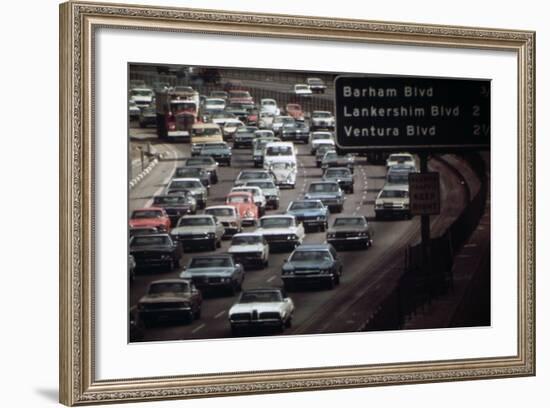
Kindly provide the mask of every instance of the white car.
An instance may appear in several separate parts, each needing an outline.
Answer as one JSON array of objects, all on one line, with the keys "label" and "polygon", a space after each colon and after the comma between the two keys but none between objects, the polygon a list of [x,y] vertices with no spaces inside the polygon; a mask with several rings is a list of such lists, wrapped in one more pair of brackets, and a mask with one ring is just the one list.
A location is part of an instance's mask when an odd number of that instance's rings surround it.
[{"label": "white car", "polygon": [[258,209],[260,216],[264,214],[266,210],[266,199],[260,187],[252,186],[239,186],[231,188],[231,192],[249,192],[253,195],[253,199]]},{"label": "white car", "polygon": [[224,99],[220,98],[207,98],[204,103],[204,109],[210,111],[222,111],[224,110],[226,106],[226,102]]},{"label": "white car", "polygon": [[310,136],[311,152],[310,150],[311,155],[315,155],[317,148],[321,145],[330,145],[335,147],[334,139],[331,132],[319,131],[311,132]]},{"label": "white car", "polygon": [[305,237],[305,231],[303,225],[297,222],[295,216],[286,214],[282,215],[267,215],[260,218],[259,225],[255,232],[263,234],[263,235],[269,244],[272,251],[275,248],[283,248],[291,250],[302,244]]},{"label": "white car", "polygon": [[295,309],[294,303],[284,290],[276,288],[271,288],[267,289],[254,289],[243,291],[240,296],[238,301],[233,305],[229,311],[228,316],[231,329],[233,335],[239,335],[246,330],[262,328],[263,329],[270,328],[282,332],[286,327],[290,327],[292,323],[292,319]]},{"label": "white car", "polygon": [[261,129],[271,129],[275,116],[272,112],[260,112],[258,126]]},{"label": "white car", "polygon": [[416,170],[416,162],[414,157],[412,154],[403,152],[405,153],[393,153],[387,158],[386,163],[387,168],[397,165],[404,165],[412,167]]},{"label": "white car", "polygon": [[254,138],[271,138],[275,137],[274,133],[272,130],[264,129],[259,129],[254,132]]},{"label": "white car", "polygon": [[246,267],[251,266],[256,266],[267,267],[269,262],[269,246],[263,235],[253,232],[249,233],[241,233],[235,234],[232,238],[231,244],[227,252],[232,255],[235,262],[240,264]]},{"label": "white car", "polygon": [[280,114],[280,109],[277,105],[277,103],[274,99],[266,98],[262,98],[260,102],[260,111],[263,112],[267,112],[272,114],[276,116]]},{"label": "white car", "polygon": [[310,87],[312,91],[312,92],[319,93],[324,93],[327,87],[322,79],[314,77],[309,77],[311,78],[307,78],[306,82]]},{"label": "white car", "polygon": [[226,137],[231,137],[236,133],[238,129],[243,127],[245,126],[243,122],[238,119],[227,119],[224,124],[222,131],[223,131],[223,136]]},{"label": "white car", "polygon": [[378,194],[375,200],[375,214],[377,219],[388,217],[394,217],[396,216],[411,219],[409,195],[409,188],[408,184],[385,184],[381,191]]},{"label": "white car", "polygon": [[333,114],[329,111],[313,111],[311,118],[311,126],[310,126],[312,130],[317,129],[334,129],[335,125],[335,118]]},{"label": "white car", "polygon": [[307,84],[297,84],[295,85],[294,86],[294,94],[298,97],[311,97],[312,95],[312,91],[309,85]]},{"label": "white car", "polygon": [[149,88],[134,88],[130,90],[130,100],[134,102],[139,107],[145,107],[149,106],[153,102],[154,94],[153,90]]},{"label": "white car", "polygon": [[271,126],[271,128],[277,136],[282,129],[284,125],[290,123],[294,123],[295,119],[293,117],[289,116],[276,116],[273,120]]},{"label": "white car", "polygon": [[129,112],[129,116],[131,120],[134,119],[138,119],[141,113],[141,111],[140,109],[134,100],[130,99],[129,102],[128,106]]},{"label": "white car", "polygon": [[297,174],[297,168],[295,163],[291,161],[283,162],[285,161],[280,161],[276,162],[272,162],[268,164],[263,166],[270,171],[273,175],[275,180],[275,184],[280,187],[288,187],[292,189],[296,188],[295,187]]},{"label": "white car", "polygon": [[262,192],[265,197],[267,206],[273,209],[278,209],[280,202],[280,193],[279,189],[273,181],[265,180],[254,180],[245,182],[244,186],[253,186],[261,188]]},{"label": "white car", "polygon": [[224,205],[220,205],[216,206],[210,206],[204,209],[204,214],[208,215],[212,215],[216,217],[221,223],[224,227],[225,231],[224,236],[229,236],[233,235],[242,231],[242,222],[238,211],[234,206]]}]

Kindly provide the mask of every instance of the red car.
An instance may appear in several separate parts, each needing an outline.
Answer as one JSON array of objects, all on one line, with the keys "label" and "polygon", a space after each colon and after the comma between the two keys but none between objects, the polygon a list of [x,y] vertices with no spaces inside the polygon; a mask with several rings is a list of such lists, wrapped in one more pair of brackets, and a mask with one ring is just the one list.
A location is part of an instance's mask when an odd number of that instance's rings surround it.
[{"label": "red car", "polygon": [[254,101],[253,98],[249,92],[245,90],[233,90],[229,91],[229,103],[232,104],[239,104],[254,105]]},{"label": "red car", "polygon": [[156,228],[160,231],[169,231],[171,226],[170,219],[164,208],[154,207],[150,207],[146,208],[138,209],[132,212],[129,223],[130,228],[145,227],[151,227]]},{"label": "red car", "polygon": [[259,215],[258,208],[254,201],[252,193],[242,191],[244,192],[232,192],[226,196],[226,205],[232,206],[236,208],[240,216],[242,221],[242,225],[248,224],[253,226],[258,221]]},{"label": "red car", "polygon": [[292,103],[288,103],[290,104],[287,104],[285,109],[286,109],[287,114],[292,117],[296,120],[300,121],[304,121],[305,117],[304,113],[300,104]]}]

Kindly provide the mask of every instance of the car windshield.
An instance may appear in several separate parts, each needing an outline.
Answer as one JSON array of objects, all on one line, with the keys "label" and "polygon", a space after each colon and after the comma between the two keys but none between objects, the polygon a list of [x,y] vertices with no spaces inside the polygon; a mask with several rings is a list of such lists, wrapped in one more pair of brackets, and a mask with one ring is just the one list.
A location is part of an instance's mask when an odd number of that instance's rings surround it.
[{"label": "car windshield", "polygon": [[296,111],[301,110],[301,106],[296,104],[288,104],[286,107],[286,109],[292,111]]},{"label": "car windshield", "polygon": [[219,128],[209,127],[205,128],[196,128],[192,129],[193,135],[196,136],[211,136],[220,134],[220,132]]},{"label": "car windshield", "polygon": [[255,131],[254,134],[257,137],[273,137],[274,133],[272,131],[266,130],[263,130],[259,131]]},{"label": "car windshield", "polygon": [[186,110],[184,111],[192,110],[192,111],[196,110],[196,104],[193,102],[171,101],[171,110],[176,112]]},{"label": "car windshield", "polygon": [[255,196],[259,196],[260,194],[260,193],[257,189],[250,186],[245,186],[243,187],[239,187],[232,189],[232,193],[234,191],[239,191],[248,192]]},{"label": "car windshield", "polygon": [[325,176],[329,178],[338,177],[343,177],[350,176],[351,174],[350,170],[346,169],[328,169],[325,174]]},{"label": "car windshield", "polygon": [[205,102],[205,104],[210,105],[221,106],[225,105],[225,101],[222,99],[207,99]]},{"label": "car windshield", "polygon": [[295,90],[308,90],[309,88],[309,86],[307,85],[296,85],[295,88]]},{"label": "car windshield", "polygon": [[170,190],[180,189],[195,188],[201,187],[203,185],[197,180],[174,180],[170,185]]},{"label": "car windshield", "polygon": [[407,198],[408,196],[408,191],[404,190],[383,190],[380,195],[380,198]]},{"label": "car windshield", "polygon": [[202,171],[201,169],[194,167],[178,167],[176,170],[176,177],[197,177],[201,175]]},{"label": "car windshield", "polygon": [[275,186],[273,182],[269,181],[255,181],[253,182],[247,182],[246,185],[249,186],[253,186],[258,187],[262,189],[275,189]]},{"label": "car windshield", "polygon": [[389,183],[398,184],[407,184],[408,182],[408,173],[403,172],[405,173],[388,174],[387,178],[387,182]]},{"label": "car windshield", "polygon": [[292,154],[292,148],[289,146],[271,146],[266,148],[266,150],[265,155],[272,156],[291,156]]},{"label": "car windshield", "polygon": [[390,155],[389,160],[390,161],[404,162],[405,161],[410,161],[413,159],[408,155]]},{"label": "car windshield", "polygon": [[311,192],[337,192],[339,188],[337,184],[335,183],[314,183],[316,184],[311,184],[308,191]]},{"label": "car windshield", "polygon": [[205,150],[220,150],[218,149],[226,150],[227,148],[228,147],[224,144],[205,144],[202,148],[203,152]]},{"label": "car windshield", "polygon": [[197,217],[189,218],[183,217],[179,219],[178,223],[178,227],[193,226],[210,226],[214,225],[214,222],[212,218],[208,217]]},{"label": "car windshield", "polygon": [[228,267],[232,266],[231,257],[201,257],[199,258],[192,258],[189,265],[189,268],[209,268],[224,267]]},{"label": "car windshield", "polygon": [[288,217],[278,217],[274,218],[267,218],[261,219],[260,224],[261,228],[284,228],[291,227],[293,224],[292,219]]},{"label": "car windshield", "polygon": [[267,302],[282,302],[282,294],[278,291],[257,291],[255,292],[244,292],[241,296],[240,303],[246,303]]},{"label": "car windshield", "polygon": [[275,163],[271,163],[270,166],[273,169],[292,169],[294,166],[294,164],[290,162],[273,162]]},{"label": "car windshield", "polygon": [[132,247],[139,246],[155,246],[159,245],[162,246],[169,245],[170,241],[168,236],[143,235],[139,235],[133,237],[131,245]]},{"label": "car windshield", "polygon": [[261,179],[270,178],[268,173],[262,172],[242,172],[238,178],[239,180],[254,179]]},{"label": "car windshield", "polygon": [[232,204],[250,203],[250,197],[247,195],[233,195],[229,197],[228,197],[226,202]]},{"label": "car windshield", "polygon": [[271,100],[262,100],[262,106],[276,106],[276,105],[275,101]]},{"label": "car windshield", "polygon": [[169,196],[160,196],[154,197],[154,204],[167,205],[182,204],[186,204],[187,202],[185,195],[171,195]]},{"label": "car windshield", "polygon": [[331,259],[330,253],[327,251],[320,251],[306,250],[308,251],[302,250],[303,251],[297,250],[292,255],[290,259],[291,262],[315,262],[330,261]]},{"label": "car windshield", "polygon": [[317,78],[310,78],[307,80],[309,84],[321,84],[323,83],[321,79]]},{"label": "car windshield", "polygon": [[317,153],[318,156],[324,156],[325,153],[334,149],[334,146],[332,145],[322,145],[320,146],[319,147]]},{"label": "car windshield", "polygon": [[324,159],[328,160],[332,160],[337,159],[337,153],[335,152],[327,152],[324,158]]},{"label": "car windshield", "polygon": [[163,215],[162,211],[158,210],[137,210],[132,213],[131,219],[138,219],[157,218],[162,217]]},{"label": "car windshield", "polygon": [[210,209],[205,210],[205,214],[217,216],[234,216],[236,211],[232,208],[212,208]]},{"label": "car windshield", "polygon": [[209,94],[213,97],[218,97],[225,98],[227,97],[227,93],[223,91],[213,91]]},{"label": "car windshield", "polygon": [[291,117],[278,117],[274,119],[274,123],[284,123],[282,124],[289,123],[293,123],[294,121],[295,120]]},{"label": "car windshield", "polygon": [[143,89],[136,89],[131,91],[131,95],[134,96],[152,96],[153,92],[151,90]]},{"label": "car windshield", "polygon": [[148,293],[151,295],[157,294],[170,293],[185,293],[190,291],[190,287],[189,283],[185,282],[164,282],[160,283],[154,283],[150,285]]},{"label": "car windshield", "polygon": [[320,140],[331,139],[331,134],[329,133],[313,133],[312,136],[312,140]]},{"label": "car windshield", "polygon": [[318,209],[323,208],[323,206],[321,202],[315,201],[295,201],[290,205],[289,210],[293,210],[314,209]]},{"label": "car windshield", "polygon": [[250,236],[235,236],[232,238],[231,245],[251,245],[258,244],[262,243],[262,237],[257,235],[253,236],[249,235]]},{"label": "car windshield", "polygon": [[210,157],[194,157],[196,158],[191,158],[187,159],[186,164],[187,166],[191,166],[210,165],[215,164],[215,160]]},{"label": "car windshield", "polygon": [[250,98],[250,96],[249,92],[245,91],[232,91],[230,94],[231,98]]},{"label": "car windshield", "polygon": [[313,118],[327,118],[331,117],[331,113],[330,112],[326,112],[316,111],[318,112],[314,112],[312,115]]},{"label": "car windshield", "polygon": [[346,217],[344,218],[336,218],[333,225],[336,226],[364,226],[366,223],[364,219],[365,218],[357,217]]}]

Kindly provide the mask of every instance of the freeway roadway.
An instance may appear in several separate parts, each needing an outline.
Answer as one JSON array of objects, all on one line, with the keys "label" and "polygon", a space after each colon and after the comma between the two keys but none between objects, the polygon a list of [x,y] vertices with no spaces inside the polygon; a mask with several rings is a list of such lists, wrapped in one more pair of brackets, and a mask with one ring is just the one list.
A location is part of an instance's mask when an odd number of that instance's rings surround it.
[{"label": "freeway roadway", "polygon": [[[373,246],[368,250],[353,250],[340,252],[345,267],[341,284],[332,290],[319,289],[303,290],[289,293],[296,306],[292,328],[285,330],[284,335],[326,333],[358,330],[363,322],[361,318],[375,310],[385,289],[397,279],[402,271],[406,247],[419,240],[419,216],[409,220],[374,221],[374,199],[384,183],[386,171],[385,166],[367,164],[362,158],[357,158],[355,173],[355,193],[347,195],[343,213],[367,215],[371,220],[371,226],[375,233]],[[203,303],[201,318],[190,324],[172,323],[160,324],[145,330],[144,341],[223,338],[231,336],[227,313],[236,300],[236,296],[208,296]],[[153,196],[160,193],[167,184],[180,159],[190,155],[190,144],[166,144],[154,142],[157,151],[163,153],[165,158],[157,166],[141,183],[130,192],[129,210],[145,207],[151,204]],[[445,230],[460,213],[466,202],[466,192],[459,176],[461,170],[455,162],[454,168],[443,158],[432,159],[429,164],[431,170],[440,172],[442,183],[442,210],[440,215],[432,218],[432,231],[434,235]],[[306,187],[310,181],[321,179],[321,169],[316,168],[313,156],[309,155],[309,145],[298,145],[299,170],[296,189],[281,189],[281,204],[279,210],[268,210],[266,214],[283,213],[290,201],[303,196]],[[233,162],[231,167],[221,167],[219,171],[220,182],[211,187],[207,205],[222,204],[240,169],[253,167],[251,149],[233,150]],[[269,266],[264,269],[247,271],[243,288],[274,287],[283,286],[280,277],[281,266],[290,253],[272,253],[269,260]],[[157,270],[138,274],[129,289],[129,306],[134,308],[149,284],[153,280],[178,277],[180,270],[169,271]],[[131,129],[132,140],[155,140],[155,129]],[[308,233],[304,243],[320,243],[325,241],[325,232]],[[356,300],[368,298],[366,309],[363,301],[361,314],[350,313]],[[184,253],[181,264],[185,265],[193,253]],[[230,241],[224,241],[218,252],[226,252]],[[208,254],[210,251],[198,251],[194,253]]]}]

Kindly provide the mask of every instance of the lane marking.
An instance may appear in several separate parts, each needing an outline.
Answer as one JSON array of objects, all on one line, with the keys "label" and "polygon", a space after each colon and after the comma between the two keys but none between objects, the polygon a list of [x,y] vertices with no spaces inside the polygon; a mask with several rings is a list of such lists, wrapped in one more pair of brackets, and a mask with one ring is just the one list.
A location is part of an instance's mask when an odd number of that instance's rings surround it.
[{"label": "lane marking", "polygon": [[[175,161],[174,160],[172,168],[169,172],[168,176],[161,182],[162,186],[157,189],[152,196],[147,202],[144,207],[150,207],[152,204],[155,196],[160,195],[172,177],[172,175],[175,170],[177,166],[177,162]],[[162,145],[164,146],[174,154],[174,159],[178,158],[178,153],[172,146],[168,145]]]},{"label": "lane marking", "polygon": [[190,332],[192,333],[196,333],[197,332],[206,326],[204,323],[198,326],[194,329]]},{"label": "lane marking", "polygon": [[225,314],[225,310],[222,310],[222,311],[215,315],[214,318],[216,319],[224,315]]},{"label": "lane marking", "polygon": [[275,279],[277,277],[274,275],[272,276],[268,279],[267,280],[268,284],[269,283]]}]

